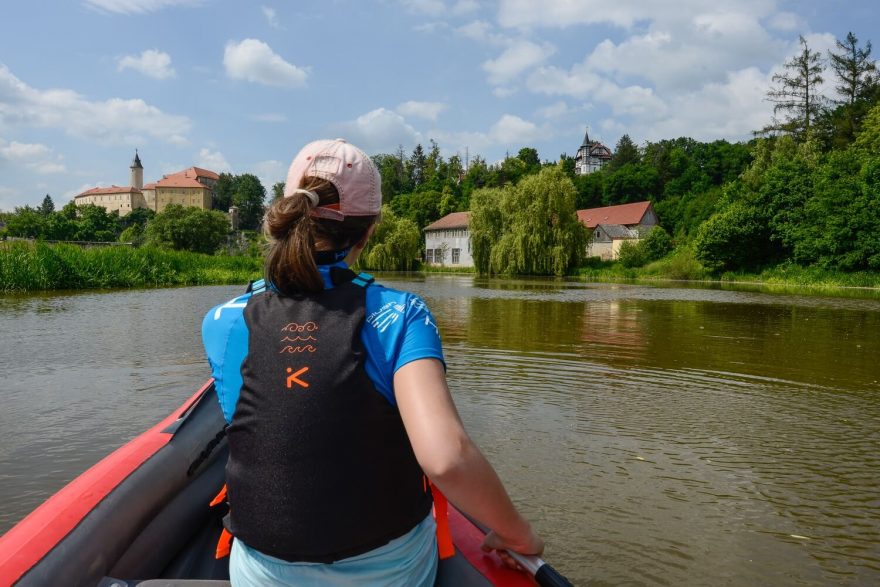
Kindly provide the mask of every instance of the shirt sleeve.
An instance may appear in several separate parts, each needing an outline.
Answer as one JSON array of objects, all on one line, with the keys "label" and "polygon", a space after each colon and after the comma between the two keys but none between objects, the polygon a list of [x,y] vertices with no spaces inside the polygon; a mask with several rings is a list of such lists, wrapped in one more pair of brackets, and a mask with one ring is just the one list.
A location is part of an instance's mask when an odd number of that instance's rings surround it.
[{"label": "shirt sleeve", "polygon": [[242,311],[251,294],[247,294],[212,309],[206,314],[202,324],[202,339],[215,383],[215,390],[227,423],[231,422],[242,384],[241,365],[248,352],[248,334]]},{"label": "shirt sleeve", "polygon": [[392,405],[396,405],[393,387],[394,373],[407,363],[424,358],[435,358],[445,365],[439,331],[433,316],[424,301],[416,295],[372,284],[367,290],[367,315],[361,336],[366,352],[365,370],[377,389]]}]

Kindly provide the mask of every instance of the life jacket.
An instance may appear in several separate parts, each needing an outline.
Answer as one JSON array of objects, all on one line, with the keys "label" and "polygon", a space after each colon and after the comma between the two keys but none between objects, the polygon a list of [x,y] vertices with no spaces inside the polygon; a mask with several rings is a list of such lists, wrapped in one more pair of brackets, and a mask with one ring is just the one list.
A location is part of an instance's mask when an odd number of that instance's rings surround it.
[{"label": "life jacket", "polygon": [[248,354],[242,365],[242,389],[231,424],[227,431],[230,453],[226,471],[230,514],[226,523],[231,534],[259,552],[288,561],[331,562],[370,551],[409,531],[428,515],[432,503],[398,411],[375,389],[364,368],[365,352],[359,333],[364,324],[366,288],[373,278],[358,276],[347,269],[333,268],[330,273],[335,287],[312,294],[282,295],[270,289],[250,298],[243,312],[249,335]]}]

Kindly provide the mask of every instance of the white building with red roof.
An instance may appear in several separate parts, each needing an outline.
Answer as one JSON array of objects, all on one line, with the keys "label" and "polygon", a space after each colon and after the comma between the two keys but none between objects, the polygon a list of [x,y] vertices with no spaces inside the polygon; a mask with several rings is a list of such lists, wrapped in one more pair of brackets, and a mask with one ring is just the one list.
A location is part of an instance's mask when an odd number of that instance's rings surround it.
[{"label": "white building with red roof", "polygon": [[466,267],[473,267],[473,261],[468,227],[470,212],[453,212],[425,227],[425,262],[430,265]]},{"label": "white building with red roof", "polygon": [[[619,254],[620,246],[626,241],[639,241],[652,227],[657,225],[659,221],[650,201],[581,210],[577,211],[578,220],[592,232],[587,249],[587,256],[596,256],[607,260],[616,259]],[[454,212],[425,227],[425,262],[430,265],[473,267],[469,227],[470,212]]]}]

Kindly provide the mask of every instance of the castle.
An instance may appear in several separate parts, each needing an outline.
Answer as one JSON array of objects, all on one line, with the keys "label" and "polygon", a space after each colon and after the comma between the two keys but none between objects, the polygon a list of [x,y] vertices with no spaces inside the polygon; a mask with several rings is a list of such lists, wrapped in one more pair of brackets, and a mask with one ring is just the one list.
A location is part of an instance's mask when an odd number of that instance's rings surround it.
[{"label": "castle", "polygon": [[121,217],[138,208],[147,208],[160,213],[170,204],[174,204],[210,210],[213,204],[213,189],[219,178],[218,173],[197,167],[191,167],[182,171],[163,176],[159,181],[143,185],[144,169],[137,151],[130,167],[130,186],[112,186],[104,188],[92,188],[74,197],[76,205],[94,204],[103,207],[109,212],[117,211]]}]

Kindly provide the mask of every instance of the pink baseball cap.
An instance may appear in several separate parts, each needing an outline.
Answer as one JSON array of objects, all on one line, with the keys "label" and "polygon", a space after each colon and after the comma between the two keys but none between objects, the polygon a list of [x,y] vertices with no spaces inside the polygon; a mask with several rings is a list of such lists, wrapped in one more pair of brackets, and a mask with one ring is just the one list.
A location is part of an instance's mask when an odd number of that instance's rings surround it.
[{"label": "pink baseball cap", "polygon": [[289,169],[285,186],[284,197],[290,197],[300,186],[304,177],[316,177],[328,180],[335,186],[339,194],[338,210],[336,204],[329,206],[318,206],[312,210],[312,215],[340,221],[349,216],[372,216],[380,214],[382,201],[380,175],[372,161],[363,151],[341,139],[314,141],[303,147],[293,160]]}]

